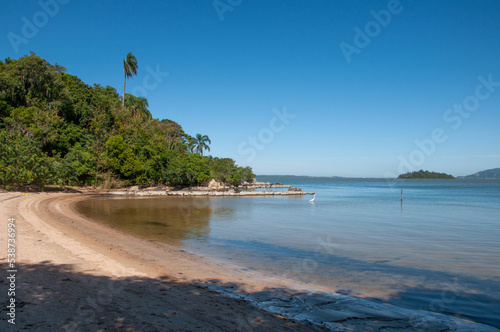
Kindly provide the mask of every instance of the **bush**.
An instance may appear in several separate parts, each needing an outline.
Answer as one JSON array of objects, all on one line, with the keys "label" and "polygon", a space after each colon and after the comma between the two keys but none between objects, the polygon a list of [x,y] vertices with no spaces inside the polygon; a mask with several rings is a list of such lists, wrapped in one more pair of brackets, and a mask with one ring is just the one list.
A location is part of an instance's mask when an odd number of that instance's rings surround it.
[{"label": "bush", "polygon": [[0,185],[6,189],[15,188],[27,185],[33,185],[42,190],[44,185],[49,184],[54,177],[52,166],[52,161],[42,151],[40,142],[32,138],[18,135],[10,135],[4,131],[0,133],[0,155],[2,156],[0,160]]}]

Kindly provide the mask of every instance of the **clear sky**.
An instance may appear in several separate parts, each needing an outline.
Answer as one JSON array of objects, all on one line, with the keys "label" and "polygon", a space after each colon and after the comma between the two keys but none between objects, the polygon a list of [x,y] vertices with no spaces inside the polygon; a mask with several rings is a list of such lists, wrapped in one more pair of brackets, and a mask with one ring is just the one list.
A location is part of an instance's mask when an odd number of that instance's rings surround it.
[{"label": "clear sky", "polygon": [[3,2],[0,23],[0,58],[17,58],[33,51],[53,64],[58,63],[90,85],[96,83],[113,86],[121,94],[123,90],[123,60],[128,52],[133,52],[139,63],[139,75],[127,81],[127,92],[147,97],[154,118],[175,120],[190,134],[207,134],[212,141],[210,153],[214,156],[234,158],[240,166],[252,166],[256,174],[282,174],[363,177],[395,176],[401,171],[425,169],[449,173],[458,176],[500,166],[500,0],[469,1],[403,0],[399,1],[263,0],[194,0],[162,1],[26,0]]}]

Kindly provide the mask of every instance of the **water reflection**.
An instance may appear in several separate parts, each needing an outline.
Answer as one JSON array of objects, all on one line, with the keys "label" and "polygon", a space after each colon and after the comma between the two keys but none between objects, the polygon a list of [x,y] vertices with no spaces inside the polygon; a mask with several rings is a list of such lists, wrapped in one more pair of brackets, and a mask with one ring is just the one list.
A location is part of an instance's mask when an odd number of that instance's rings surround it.
[{"label": "water reflection", "polygon": [[[209,224],[210,218],[214,210],[209,198],[199,197],[155,197],[151,198],[105,197],[78,202],[75,208],[78,212],[91,219],[130,234],[152,240],[172,244],[177,244],[186,239],[202,239],[207,237],[210,231]],[[230,209],[226,209],[222,212],[228,215],[232,213]]]}]

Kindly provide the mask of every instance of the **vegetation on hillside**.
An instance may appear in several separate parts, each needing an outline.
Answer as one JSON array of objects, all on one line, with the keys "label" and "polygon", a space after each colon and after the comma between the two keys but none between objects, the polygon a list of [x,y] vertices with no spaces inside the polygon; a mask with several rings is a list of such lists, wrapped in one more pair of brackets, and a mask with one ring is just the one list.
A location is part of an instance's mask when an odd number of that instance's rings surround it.
[{"label": "vegetation on hillside", "polygon": [[7,58],[0,66],[0,188],[15,188],[29,185],[41,188],[45,185],[88,185],[114,187],[129,185],[167,185],[182,187],[203,184],[213,178],[219,181],[234,185],[255,177],[250,167],[238,167],[232,159],[203,156],[203,150],[209,150],[209,136],[197,134],[197,139],[185,133],[180,125],[170,120],[153,119],[146,99],[128,94],[121,97],[113,87],[96,84],[90,86],[82,82],[78,77],[68,74],[61,65],[52,65],[33,53],[15,60]]},{"label": "vegetation on hillside", "polygon": [[469,179],[490,179],[488,180],[496,179],[496,180],[500,179],[500,168],[493,168],[495,169],[490,169],[478,172],[474,174],[462,177],[458,177],[460,178]]},{"label": "vegetation on hillside", "polygon": [[456,179],[453,176],[445,173],[432,172],[421,170],[420,171],[410,172],[403,174],[399,175],[397,179]]}]

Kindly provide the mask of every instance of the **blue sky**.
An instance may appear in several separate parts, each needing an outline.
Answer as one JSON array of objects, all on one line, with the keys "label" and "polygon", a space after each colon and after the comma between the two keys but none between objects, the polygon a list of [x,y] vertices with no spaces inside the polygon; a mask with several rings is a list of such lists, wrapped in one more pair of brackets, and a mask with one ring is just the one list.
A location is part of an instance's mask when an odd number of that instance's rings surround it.
[{"label": "blue sky", "polygon": [[207,134],[212,141],[210,153],[214,156],[234,158],[238,164],[251,166],[257,174],[282,174],[363,177],[397,176],[402,171],[425,169],[449,173],[458,176],[500,166],[500,2],[494,0],[474,1],[408,1],[332,1],[328,0],[276,1],[223,0],[133,1],[28,0],[4,2],[0,23],[0,58],[17,58],[32,51],[51,62],[66,66],[68,73],[79,76],[88,84],[113,85],[121,95],[123,87],[122,62],[128,52],[133,52],[139,63],[139,75],[127,81],[127,92],[147,96],[153,117],[171,119],[181,124],[188,134]]}]

